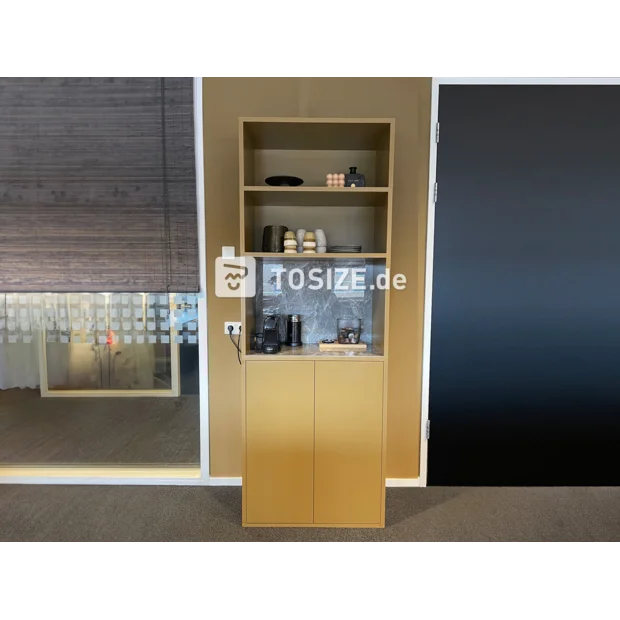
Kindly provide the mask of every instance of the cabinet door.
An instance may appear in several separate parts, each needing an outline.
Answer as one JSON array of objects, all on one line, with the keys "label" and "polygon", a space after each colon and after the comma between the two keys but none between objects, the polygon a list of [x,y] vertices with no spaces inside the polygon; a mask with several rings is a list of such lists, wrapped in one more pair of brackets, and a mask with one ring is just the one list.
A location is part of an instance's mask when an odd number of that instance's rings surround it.
[{"label": "cabinet door", "polygon": [[245,512],[247,523],[265,524],[312,523],[313,512],[314,406],[314,363],[310,361],[270,361],[246,362],[246,463],[244,484]]},{"label": "cabinet door", "polygon": [[353,524],[379,524],[383,518],[384,485],[382,468],[383,422],[383,362],[317,361],[315,365],[315,476],[314,523]]}]

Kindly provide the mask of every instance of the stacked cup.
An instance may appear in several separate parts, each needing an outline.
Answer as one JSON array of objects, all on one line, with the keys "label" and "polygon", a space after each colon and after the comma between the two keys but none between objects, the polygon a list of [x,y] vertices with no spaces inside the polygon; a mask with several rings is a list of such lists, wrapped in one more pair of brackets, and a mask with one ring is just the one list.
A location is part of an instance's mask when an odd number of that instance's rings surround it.
[{"label": "stacked cup", "polygon": [[309,254],[316,253],[316,238],[314,232],[306,232],[304,236],[303,245],[303,253]]},{"label": "stacked cup", "polygon": [[297,243],[295,233],[294,231],[287,231],[284,235],[284,253],[287,254],[297,253]]},{"label": "stacked cup", "polygon": [[327,242],[325,233],[323,229],[317,229],[314,231],[316,244],[316,249],[317,253],[327,253]]},{"label": "stacked cup", "polygon": [[296,232],[297,250],[298,254],[303,252],[303,244],[306,231],[305,229],[298,229]]}]

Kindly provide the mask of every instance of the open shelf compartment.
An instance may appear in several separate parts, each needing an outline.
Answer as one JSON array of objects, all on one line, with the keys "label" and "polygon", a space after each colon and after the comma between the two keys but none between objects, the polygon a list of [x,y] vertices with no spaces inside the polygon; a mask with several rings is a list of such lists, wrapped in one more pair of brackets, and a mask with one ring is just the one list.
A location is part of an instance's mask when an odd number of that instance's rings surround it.
[{"label": "open shelf compartment", "polygon": [[241,248],[244,253],[262,252],[263,231],[265,227],[276,224],[285,226],[291,231],[302,229],[309,231],[323,229],[327,238],[327,248],[337,245],[361,245],[361,253],[385,253],[389,250],[387,245],[388,211],[387,206],[378,207],[368,206],[351,206],[347,207],[313,206],[257,205],[253,206],[245,204],[243,213],[244,231]]},{"label": "open shelf compartment", "polygon": [[[280,336],[284,343],[286,336],[286,318],[288,314],[300,314],[302,323],[302,341],[306,346],[296,351],[284,348],[283,353],[292,359],[304,359],[315,356],[351,359],[374,356],[382,357],[385,353],[387,299],[386,290],[380,287],[385,279],[387,262],[385,258],[373,259],[356,258],[327,260],[318,256],[304,255],[305,261],[287,261],[283,258],[256,258],[257,284],[255,297],[244,299],[245,333],[242,352],[245,356],[263,355],[254,350],[253,334],[261,333],[264,317],[275,314],[280,317]],[[327,354],[317,350],[320,339],[336,337],[338,318],[360,318],[362,322],[362,342],[367,344],[367,352],[354,356],[349,352]],[[308,285],[314,282],[309,276],[313,268],[315,275],[323,280],[323,286],[317,290],[310,289]],[[362,283],[360,291],[353,286],[354,276]],[[299,271],[304,274],[304,286],[297,289],[301,282]],[[279,354],[267,357],[278,358]]]},{"label": "open shelf compartment", "polygon": [[350,167],[357,167],[357,172],[366,175],[366,187],[388,187],[390,176],[390,145],[393,138],[393,119],[302,119],[288,118],[266,119],[240,118],[244,166],[243,185],[248,186],[266,186],[265,179],[271,176],[282,175],[296,176],[304,180],[304,187],[325,187],[327,173],[348,173]]}]

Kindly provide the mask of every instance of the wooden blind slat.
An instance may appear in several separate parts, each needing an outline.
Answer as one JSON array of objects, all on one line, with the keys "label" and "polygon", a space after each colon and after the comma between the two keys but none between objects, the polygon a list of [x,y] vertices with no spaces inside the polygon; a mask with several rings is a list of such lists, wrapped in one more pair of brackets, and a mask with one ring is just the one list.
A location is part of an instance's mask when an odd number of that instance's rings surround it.
[{"label": "wooden blind slat", "polygon": [[97,292],[110,291],[195,292],[199,289],[192,78],[1,78],[0,83],[0,292]]}]

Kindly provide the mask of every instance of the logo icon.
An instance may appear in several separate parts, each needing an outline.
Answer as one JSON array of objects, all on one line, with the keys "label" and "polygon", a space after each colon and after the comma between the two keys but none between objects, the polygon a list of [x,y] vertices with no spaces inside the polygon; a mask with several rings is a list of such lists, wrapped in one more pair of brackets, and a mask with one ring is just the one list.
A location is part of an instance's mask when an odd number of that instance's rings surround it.
[{"label": "logo icon", "polygon": [[215,275],[215,288],[216,296],[228,298],[239,298],[254,297],[256,293],[256,260],[252,257],[233,257],[231,258],[221,257],[216,258]]}]

